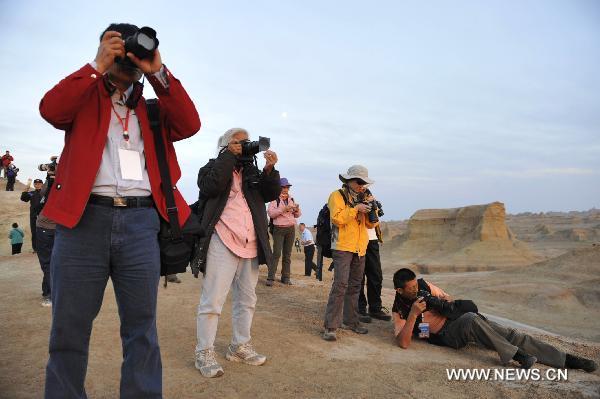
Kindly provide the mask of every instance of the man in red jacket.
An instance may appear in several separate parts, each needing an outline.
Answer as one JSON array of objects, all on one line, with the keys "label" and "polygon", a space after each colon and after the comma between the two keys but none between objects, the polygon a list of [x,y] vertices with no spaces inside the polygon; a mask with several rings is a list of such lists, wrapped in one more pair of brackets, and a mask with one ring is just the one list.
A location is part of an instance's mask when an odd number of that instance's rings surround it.
[{"label": "man in red jacket", "polygon": [[172,142],[190,137],[200,129],[200,122],[195,106],[179,82],[163,64],[158,49],[154,49],[153,56],[138,58],[125,45],[125,41],[139,31],[136,26],[127,24],[112,24],[103,32],[95,60],[64,79],[46,94],[40,104],[40,115],[55,127],[65,131],[65,145],[60,158],[60,164],[43,215],[57,223],[51,263],[53,316],[46,373],[45,398],[87,398],[84,385],[93,320],[99,312],[108,278],[112,280],[119,310],[123,351],[120,392],[121,398],[162,398],[162,369],[156,329],[156,303],[160,269],[159,247],[157,237],[160,216],[166,219],[166,206],[163,194],[152,132],[149,123],[139,81],[144,74],[158,96],[161,113],[162,133],[181,225],[187,220],[190,211],[175,185],[181,174]]},{"label": "man in red jacket", "polygon": [[4,178],[8,178],[8,168],[11,163],[14,159],[8,150],[7,150],[5,154],[2,156],[1,161],[1,167],[0,171],[4,171]]}]

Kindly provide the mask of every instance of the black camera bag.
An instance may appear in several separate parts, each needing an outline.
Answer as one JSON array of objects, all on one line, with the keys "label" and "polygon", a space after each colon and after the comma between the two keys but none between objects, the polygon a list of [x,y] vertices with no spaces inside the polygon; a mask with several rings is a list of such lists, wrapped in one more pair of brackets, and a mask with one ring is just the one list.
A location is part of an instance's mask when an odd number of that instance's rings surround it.
[{"label": "black camera bag", "polygon": [[[156,151],[161,178],[161,186],[166,200],[168,221],[160,217],[160,230],[158,236],[160,250],[161,268],[160,276],[185,272],[193,256],[200,230],[200,225],[197,212],[192,211],[184,226],[180,227],[178,211],[173,193],[173,187],[166,158],[166,150],[161,132],[160,117],[160,112],[157,99],[148,99],[146,103],[148,118],[154,135]],[[165,287],[168,281],[165,277]]]}]

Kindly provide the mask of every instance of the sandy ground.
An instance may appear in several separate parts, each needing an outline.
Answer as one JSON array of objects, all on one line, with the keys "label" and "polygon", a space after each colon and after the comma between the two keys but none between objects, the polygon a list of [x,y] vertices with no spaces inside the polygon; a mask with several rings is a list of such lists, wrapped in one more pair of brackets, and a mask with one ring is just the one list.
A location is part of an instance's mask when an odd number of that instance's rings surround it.
[{"label": "sandy ground", "polygon": [[[471,398],[567,398],[600,397],[600,372],[591,374],[569,370],[568,381],[523,381],[517,382],[485,381],[449,381],[445,373],[448,368],[500,368],[495,353],[474,347],[459,351],[416,342],[406,351],[393,345],[390,323],[377,321],[369,325],[369,334],[363,337],[343,330],[335,343],[325,342],[319,337],[326,300],[331,282],[331,273],[325,272],[325,281],[321,282],[299,275],[303,269],[300,255],[294,255],[294,286],[288,287],[277,284],[271,288],[265,286],[266,267],[262,267],[257,292],[259,298],[253,328],[253,341],[257,349],[269,358],[264,366],[254,367],[226,362],[223,356],[231,334],[231,310],[229,301],[225,306],[219,327],[216,347],[226,375],[217,379],[204,379],[194,367],[193,356],[195,341],[195,312],[200,292],[201,281],[188,274],[182,276],[183,283],[159,288],[158,326],[163,360],[163,382],[165,398],[221,397],[226,398],[402,398],[406,397]],[[34,254],[0,257],[0,337],[0,398],[42,398],[51,310],[40,306],[41,273]],[[117,398],[118,394],[121,354],[117,311],[112,287],[109,282],[105,294],[104,303],[93,330],[86,386],[89,398]],[[550,336],[544,338],[566,350],[575,351],[600,361],[600,343]],[[391,306],[392,290],[385,290],[384,305]],[[543,374],[548,368],[540,365]]]}]

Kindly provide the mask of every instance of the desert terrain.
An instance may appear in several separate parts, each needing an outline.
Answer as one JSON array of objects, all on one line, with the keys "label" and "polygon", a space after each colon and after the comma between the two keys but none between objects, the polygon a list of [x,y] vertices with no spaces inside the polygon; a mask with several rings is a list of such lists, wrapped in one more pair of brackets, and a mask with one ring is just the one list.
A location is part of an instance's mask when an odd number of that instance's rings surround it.
[{"label": "desert terrain", "polygon": [[[216,379],[204,379],[194,367],[195,313],[202,282],[190,274],[180,275],[182,283],[159,287],[158,325],[163,361],[164,398],[222,397],[227,398],[419,398],[429,396],[444,398],[600,398],[600,371],[591,374],[569,370],[567,381],[448,381],[446,370],[452,368],[501,368],[494,352],[474,347],[459,351],[415,341],[407,351],[394,346],[391,322],[374,321],[368,325],[369,333],[363,337],[347,331],[340,332],[337,343],[325,342],[319,336],[332,274],[325,270],[323,283],[303,275],[303,255],[293,252],[293,286],[265,287],[266,267],[262,265],[257,291],[258,301],[253,328],[253,344],[269,357],[265,366],[255,367],[228,363],[223,356],[231,334],[231,308],[229,302],[225,305],[219,326],[216,347],[226,375]],[[436,238],[446,253],[434,253],[430,267],[428,257],[417,253],[415,244],[428,246],[427,242],[411,243],[411,250],[421,267],[420,274],[455,297],[475,299],[481,311],[531,333],[565,350],[600,361],[600,336],[597,331],[600,272],[600,249],[590,240],[542,252],[523,237],[532,227],[513,228],[509,222],[513,216],[498,217],[498,205],[467,210],[472,213],[460,239],[453,241],[425,223],[418,228]],[[51,310],[40,306],[41,274],[36,257],[26,243],[23,254],[10,256],[6,238],[0,248],[0,337],[0,398],[42,398]],[[118,394],[121,353],[118,316],[112,286],[109,281],[101,311],[95,322],[91,344],[86,387],[89,398],[117,398]],[[1,228],[8,232],[8,226],[15,220],[28,231],[28,205],[18,201],[19,191],[12,193],[0,191]],[[389,238],[383,261],[386,277],[383,300],[385,306],[391,308],[394,294],[390,286],[391,273],[404,262],[391,257],[403,251],[399,243]],[[512,261],[489,261],[480,268],[470,262],[482,253],[484,249],[511,254]],[[502,242],[483,248],[475,244],[484,236]],[[457,228],[442,225],[442,231],[453,232]],[[443,263],[444,256],[448,256],[457,264]],[[396,229],[393,223],[387,223],[388,234]],[[433,213],[419,213],[426,220]],[[523,258],[531,259],[530,263],[519,263]],[[542,372],[548,367],[536,364]],[[486,226],[488,219],[497,221]]]}]

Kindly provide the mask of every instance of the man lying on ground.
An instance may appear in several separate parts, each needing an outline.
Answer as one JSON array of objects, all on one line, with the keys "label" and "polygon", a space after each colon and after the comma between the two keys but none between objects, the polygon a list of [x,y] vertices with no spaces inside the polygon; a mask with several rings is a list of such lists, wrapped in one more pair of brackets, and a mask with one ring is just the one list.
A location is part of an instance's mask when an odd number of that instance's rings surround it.
[{"label": "man lying on ground", "polygon": [[393,280],[396,295],[393,307],[393,316],[396,341],[400,347],[407,349],[414,335],[429,339],[429,343],[460,349],[472,342],[496,351],[500,358],[502,365],[507,366],[511,360],[515,360],[524,368],[529,368],[537,362],[556,368],[582,369],[587,372],[594,372],[598,367],[594,361],[569,354],[530,336],[494,322],[475,312],[460,310],[459,301],[454,302],[443,290],[422,279],[417,279],[415,273],[409,269],[403,268],[394,273]]}]

